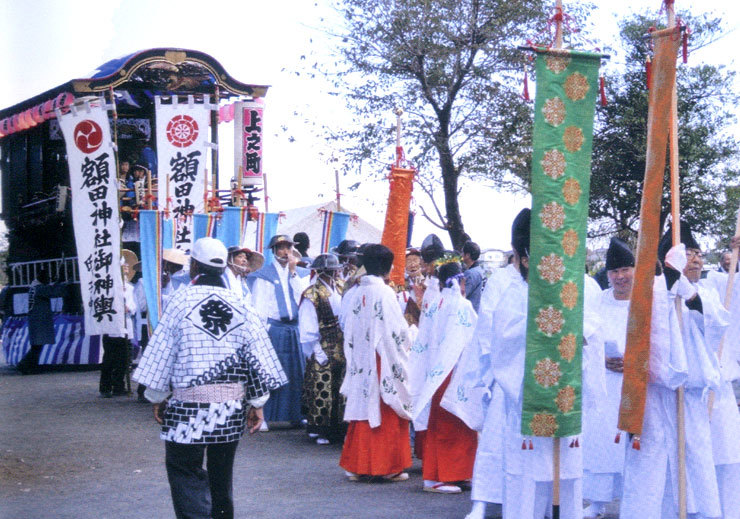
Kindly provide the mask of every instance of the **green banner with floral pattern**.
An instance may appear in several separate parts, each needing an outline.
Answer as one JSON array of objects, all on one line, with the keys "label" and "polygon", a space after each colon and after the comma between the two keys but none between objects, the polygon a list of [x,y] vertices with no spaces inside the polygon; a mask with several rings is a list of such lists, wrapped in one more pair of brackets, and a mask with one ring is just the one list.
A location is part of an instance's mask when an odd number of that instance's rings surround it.
[{"label": "green banner with floral pattern", "polygon": [[593,123],[601,55],[580,52],[543,49],[536,54],[536,88],[532,167],[532,208],[528,283],[529,287],[527,334],[522,417],[522,435],[561,437],[581,434],[581,359],[583,336],[583,299]]}]

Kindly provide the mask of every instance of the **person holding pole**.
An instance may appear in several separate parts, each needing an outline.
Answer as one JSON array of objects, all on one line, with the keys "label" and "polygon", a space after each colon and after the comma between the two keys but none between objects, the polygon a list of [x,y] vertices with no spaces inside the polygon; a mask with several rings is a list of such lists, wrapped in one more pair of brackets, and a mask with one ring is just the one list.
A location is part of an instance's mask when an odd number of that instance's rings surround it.
[{"label": "person holding pole", "polygon": [[[685,451],[686,467],[686,510],[703,518],[722,517],[712,453],[712,444],[706,395],[709,389],[717,391],[720,385],[720,375],[717,357],[711,345],[711,336],[721,332],[727,324],[723,311],[704,290],[699,291],[687,275],[698,278],[702,268],[698,264],[700,249],[686,224],[681,222],[680,244],[671,247],[671,230],[660,240],[659,255],[665,276],[656,277],[650,337],[649,377],[642,435],[633,437],[632,448],[627,449],[624,472],[624,486],[620,514],[623,519],[651,517],[677,517],[681,506],[679,495],[679,452]],[[684,449],[679,449],[677,390],[684,387],[685,439]],[[676,312],[675,298],[681,301],[681,313]]]}]

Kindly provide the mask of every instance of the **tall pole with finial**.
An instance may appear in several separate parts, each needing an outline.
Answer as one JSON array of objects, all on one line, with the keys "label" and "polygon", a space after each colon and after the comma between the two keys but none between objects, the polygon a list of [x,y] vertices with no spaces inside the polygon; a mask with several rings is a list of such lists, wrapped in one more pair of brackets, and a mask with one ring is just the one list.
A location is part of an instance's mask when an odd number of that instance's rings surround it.
[{"label": "tall pole with finial", "polygon": [[[681,242],[680,203],[678,148],[677,95],[677,89],[675,81],[672,88],[669,142],[672,230],[672,245],[677,245]],[[687,515],[686,462],[685,413],[684,401],[685,397],[684,386],[677,388],[677,408],[678,486],[679,519],[686,519]],[[676,18],[674,6],[674,0],[663,0],[667,16],[668,28],[676,28]],[[683,333],[682,310],[682,302],[680,298],[676,298],[676,307],[679,324]]]}]

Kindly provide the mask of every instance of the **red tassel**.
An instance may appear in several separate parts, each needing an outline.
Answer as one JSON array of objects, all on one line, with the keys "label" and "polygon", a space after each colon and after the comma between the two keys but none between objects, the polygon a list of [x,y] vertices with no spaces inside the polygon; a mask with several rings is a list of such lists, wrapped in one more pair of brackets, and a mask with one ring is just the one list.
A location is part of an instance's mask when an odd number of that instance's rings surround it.
[{"label": "red tassel", "polygon": [[580,438],[576,437],[575,442],[575,447],[578,448],[580,447],[579,443],[579,439]]},{"label": "red tassel", "polygon": [[522,444],[521,450],[527,450],[526,441],[527,440],[523,439]]},{"label": "red tassel", "polygon": [[621,440],[621,432],[618,432],[616,436],[615,437],[614,443],[617,444],[619,444]]},{"label": "red tassel", "polygon": [[605,92],[605,81],[603,76],[599,77],[600,83],[600,94],[601,106],[606,106],[607,104],[607,100]]},{"label": "red tassel", "polygon": [[365,295],[363,295],[362,301],[362,305],[363,307],[367,305],[366,304]]},{"label": "red tassel", "polygon": [[526,101],[530,101],[530,97],[528,85],[528,76],[527,71],[525,65],[524,72],[524,82],[523,97]]},{"label": "red tassel", "polygon": [[571,440],[570,445],[569,443],[569,448],[574,448],[575,444],[575,440]]},{"label": "red tassel", "polygon": [[641,447],[640,444],[640,438],[639,436],[635,436],[633,439],[632,448],[639,451]]},{"label": "red tassel", "polygon": [[683,33],[682,40],[682,51],[683,63],[685,64],[687,63],[688,51],[688,28],[686,28]]},{"label": "red tassel", "polygon": [[652,73],[652,63],[650,58],[648,55],[646,62],[645,69],[646,67],[646,85],[648,90],[650,90],[651,85]]},{"label": "red tassel", "polygon": [[529,441],[529,450],[533,450],[533,444],[531,438]]}]

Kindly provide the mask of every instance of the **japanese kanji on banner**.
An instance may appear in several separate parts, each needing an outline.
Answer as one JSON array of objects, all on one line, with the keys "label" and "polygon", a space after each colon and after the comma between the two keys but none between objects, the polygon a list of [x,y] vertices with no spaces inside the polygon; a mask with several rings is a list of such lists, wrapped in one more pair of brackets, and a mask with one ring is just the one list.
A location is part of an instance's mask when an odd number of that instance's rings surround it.
[{"label": "japanese kanji on banner", "polygon": [[262,122],[264,105],[261,100],[235,103],[235,129],[234,133],[235,137],[234,147],[235,153],[235,172],[242,171],[242,185],[261,185],[263,181],[262,158],[262,134],[263,126]]},{"label": "japanese kanji on banner", "polygon": [[85,314],[85,335],[120,334],[125,331],[123,295],[124,291],[120,262],[120,235],[116,167],[110,132],[110,125],[106,109],[99,103],[80,108],[74,107],[65,115],[58,114],[59,123],[65,139],[69,167],[72,201],[72,212],[79,266],[81,292]]},{"label": "japanese kanji on banner", "polygon": [[[211,106],[207,104],[195,103],[191,96],[187,103],[178,103],[175,95],[171,104],[165,104],[158,95],[155,99],[156,109],[157,147],[159,170],[160,176],[169,176],[170,212],[177,221],[174,247],[189,253],[192,241],[192,214],[204,212],[205,175]],[[159,188],[159,208],[167,207],[167,190]],[[163,187],[166,181],[163,177],[158,184]]]},{"label": "japanese kanji on banner", "polygon": [[586,233],[595,100],[598,89],[598,72],[601,56],[584,52],[538,49],[536,61],[537,85],[534,114],[532,170],[532,216],[530,238],[528,317],[521,430],[523,435],[558,437],[577,435],[581,432],[581,369],[583,333],[583,300]]}]

